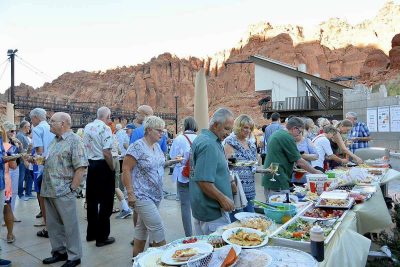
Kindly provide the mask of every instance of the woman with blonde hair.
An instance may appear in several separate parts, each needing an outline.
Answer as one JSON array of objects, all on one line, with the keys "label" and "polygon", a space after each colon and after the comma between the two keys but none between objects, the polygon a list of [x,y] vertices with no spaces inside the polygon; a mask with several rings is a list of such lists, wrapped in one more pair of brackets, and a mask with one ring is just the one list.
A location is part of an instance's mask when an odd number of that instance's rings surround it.
[{"label": "woman with blonde hair", "polygon": [[[225,144],[224,149],[226,158],[234,158],[238,161],[257,161],[257,151],[255,143],[250,141],[249,138],[254,129],[254,122],[252,118],[248,115],[242,114],[235,119],[233,128],[233,132],[230,136],[225,139]],[[241,181],[244,192],[248,202],[247,206],[242,210],[248,212],[254,212],[254,209],[252,201],[255,197],[255,181],[254,176],[255,170],[251,167],[232,167],[232,171],[238,174]]]},{"label": "woman with blonde hair", "polygon": [[164,131],[165,123],[161,118],[154,116],[148,116],[143,123],[144,133],[144,137],[131,144],[128,148],[123,163],[123,182],[127,191],[129,204],[139,216],[135,227],[133,257],[144,251],[147,238],[149,238],[149,244],[154,247],[158,247],[166,244],[165,237],[165,229],[158,209],[163,196],[163,184],[164,168],[175,163],[180,162],[180,160],[165,161],[165,157],[158,142],[162,137]]},{"label": "woman with blonde hair", "polygon": [[11,206],[12,194],[12,183],[10,174],[9,170],[17,168],[17,165],[15,161],[9,161],[2,156],[7,156],[7,151],[13,146],[8,142],[8,138],[6,132],[2,124],[0,127],[0,131],[2,142],[0,150],[1,150],[1,168],[4,175],[5,186],[5,190],[3,191],[0,190],[0,193],[5,194],[0,199],[4,199],[4,206],[3,210],[4,220],[7,230],[7,243],[12,243],[15,241],[15,237],[13,233],[14,217]]}]

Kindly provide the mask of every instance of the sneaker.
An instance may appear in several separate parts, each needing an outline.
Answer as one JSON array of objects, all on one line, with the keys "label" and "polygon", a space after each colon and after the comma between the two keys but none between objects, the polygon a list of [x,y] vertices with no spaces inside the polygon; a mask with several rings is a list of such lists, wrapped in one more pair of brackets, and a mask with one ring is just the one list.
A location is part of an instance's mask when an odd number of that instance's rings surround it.
[{"label": "sneaker", "polygon": [[41,218],[42,216],[42,212],[40,211],[36,216],[36,218]]},{"label": "sneaker", "polygon": [[30,199],[30,198],[26,196],[24,196],[20,198],[22,199],[20,200],[27,201]]},{"label": "sneaker", "polygon": [[29,199],[37,199],[37,196],[33,195],[26,195],[28,196],[24,196],[27,197]]},{"label": "sneaker", "polygon": [[130,209],[126,210],[122,210],[116,217],[116,219],[124,219],[132,215],[133,213],[134,212]]},{"label": "sneaker", "polygon": [[0,266],[3,267],[7,267],[11,266],[11,261],[3,259],[0,259]]}]

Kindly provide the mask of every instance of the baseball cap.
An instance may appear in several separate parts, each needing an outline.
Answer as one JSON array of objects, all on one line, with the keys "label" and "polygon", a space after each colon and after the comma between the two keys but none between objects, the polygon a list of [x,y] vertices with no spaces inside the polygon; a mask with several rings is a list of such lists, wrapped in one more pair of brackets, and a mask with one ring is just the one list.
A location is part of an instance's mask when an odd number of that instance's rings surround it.
[{"label": "baseball cap", "polygon": [[131,129],[135,129],[136,128],[134,124],[127,124],[124,129],[124,130]]}]

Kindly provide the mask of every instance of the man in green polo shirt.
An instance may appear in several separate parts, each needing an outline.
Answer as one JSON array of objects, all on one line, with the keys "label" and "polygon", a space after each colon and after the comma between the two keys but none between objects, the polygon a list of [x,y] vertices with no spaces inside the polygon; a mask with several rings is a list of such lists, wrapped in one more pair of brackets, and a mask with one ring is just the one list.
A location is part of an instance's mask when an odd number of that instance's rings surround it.
[{"label": "man in green polo shirt", "polygon": [[273,181],[271,173],[268,173],[263,176],[262,183],[264,190],[267,203],[271,195],[289,192],[289,183],[292,175],[294,163],[301,168],[310,173],[322,173],[322,172],[313,168],[306,160],[302,159],[294,138],[302,134],[304,130],[304,123],[299,117],[293,117],[288,120],[286,127],[288,131],[282,129],[273,133],[269,139],[268,144],[268,151],[264,165],[265,169],[270,167],[271,163],[278,163],[279,167],[277,173],[273,178],[277,181]]},{"label": "man in green polo shirt", "polygon": [[215,231],[219,227],[230,223],[228,212],[233,211],[234,206],[230,178],[227,160],[226,160],[223,147],[221,143],[232,131],[234,119],[231,111],[224,108],[219,108],[213,115],[209,124],[209,129],[203,129],[198,137],[193,142],[192,146],[190,184],[189,184],[192,213],[194,220],[194,229],[196,235],[207,235]]}]

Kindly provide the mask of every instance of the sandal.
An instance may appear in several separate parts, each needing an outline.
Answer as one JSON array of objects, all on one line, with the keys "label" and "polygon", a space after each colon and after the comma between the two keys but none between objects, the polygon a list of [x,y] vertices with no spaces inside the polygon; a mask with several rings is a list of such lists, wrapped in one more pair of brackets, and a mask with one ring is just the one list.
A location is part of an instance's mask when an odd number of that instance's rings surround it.
[{"label": "sandal", "polygon": [[118,208],[114,208],[112,211],[112,213],[116,213],[120,212],[120,209]]},{"label": "sandal", "polygon": [[48,231],[44,229],[41,229],[43,230],[37,232],[37,236],[40,237],[49,238],[48,233]]},{"label": "sandal", "polygon": [[7,235],[7,243],[13,243],[15,241],[15,237],[13,234],[10,236]]}]

